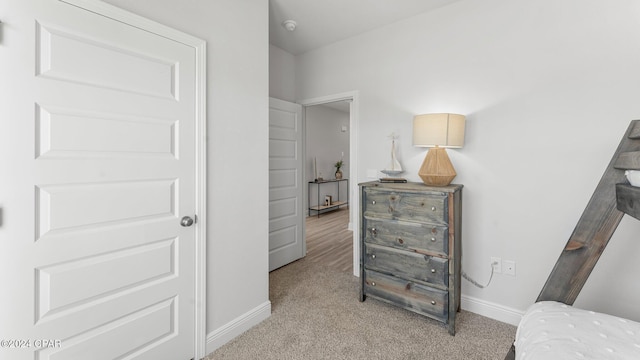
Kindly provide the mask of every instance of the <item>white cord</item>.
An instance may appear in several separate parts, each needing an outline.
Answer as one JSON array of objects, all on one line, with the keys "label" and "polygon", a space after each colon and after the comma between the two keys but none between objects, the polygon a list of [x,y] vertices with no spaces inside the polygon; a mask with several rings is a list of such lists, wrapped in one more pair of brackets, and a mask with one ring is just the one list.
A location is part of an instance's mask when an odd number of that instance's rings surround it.
[{"label": "white cord", "polygon": [[463,271],[462,272],[462,276],[468,281],[477,287],[482,289],[488,287],[491,282],[494,272],[494,265],[497,265],[497,262],[493,262],[495,263],[491,263],[491,272],[490,277],[486,285],[482,285],[473,279]]}]

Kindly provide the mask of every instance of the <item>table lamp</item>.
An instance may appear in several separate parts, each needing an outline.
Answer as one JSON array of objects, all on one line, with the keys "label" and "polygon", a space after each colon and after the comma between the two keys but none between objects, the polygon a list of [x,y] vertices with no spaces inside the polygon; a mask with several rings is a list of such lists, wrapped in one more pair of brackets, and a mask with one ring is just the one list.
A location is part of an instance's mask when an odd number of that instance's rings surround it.
[{"label": "table lamp", "polygon": [[418,174],[425,184],[433,186],[445,186],[450,184],[457,174],[446,152],[445,148],[462,148],[464,144],[465,116],[457,114],[441,113],[435,114],[425,114],[415,116],[413,122],[413,145],[419,147],[428,147],[430,148],[423,162]]}]

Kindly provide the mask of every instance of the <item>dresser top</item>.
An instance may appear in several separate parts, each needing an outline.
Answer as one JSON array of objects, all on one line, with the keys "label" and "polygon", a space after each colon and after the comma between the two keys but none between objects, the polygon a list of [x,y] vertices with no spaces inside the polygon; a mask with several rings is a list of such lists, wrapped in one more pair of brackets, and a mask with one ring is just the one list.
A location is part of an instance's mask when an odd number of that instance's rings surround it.
[{"label": "dresser top", "polygon": [[392,189],[408,191],[422,191],[439,192],[452,193],[458,191],[462,189],[463,185],[459,184],[452,184],[445,186],[428,186],[423,183],[419,182],[395,183],[385,183],[378,181],[372,181],[368,182],[360,183],[359,186],[375,187],[383,189]]}]

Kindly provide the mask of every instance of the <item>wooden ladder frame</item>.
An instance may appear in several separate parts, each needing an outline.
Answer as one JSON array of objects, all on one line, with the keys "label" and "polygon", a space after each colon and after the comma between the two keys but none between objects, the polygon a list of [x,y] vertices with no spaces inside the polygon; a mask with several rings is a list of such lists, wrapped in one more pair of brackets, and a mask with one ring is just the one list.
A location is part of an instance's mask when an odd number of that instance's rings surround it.
[{"label": "wooden ladder frame", "polygon": [[[557,301],[569,305],[573,304],[625,213],[640,220],[640,188],[629,185],[625,176],[625,170],[640,170],[640,120],[633,120],[630,124],[575,228],[542,289],[536,301]],[[504,360],[515,360],[515,348],[513,345]]]}]

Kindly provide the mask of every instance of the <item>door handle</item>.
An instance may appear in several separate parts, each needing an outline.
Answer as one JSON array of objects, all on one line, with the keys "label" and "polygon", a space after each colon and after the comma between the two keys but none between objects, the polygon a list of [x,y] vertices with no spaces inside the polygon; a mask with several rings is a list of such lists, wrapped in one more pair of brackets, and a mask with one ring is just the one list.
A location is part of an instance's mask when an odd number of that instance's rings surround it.
[{"label": "door handle", "polygon": [[180,225],[184,227],[188,227],[192,226],[195,222],[194,219],[188,216],[185,216],[181,219],[180,224]]}]

